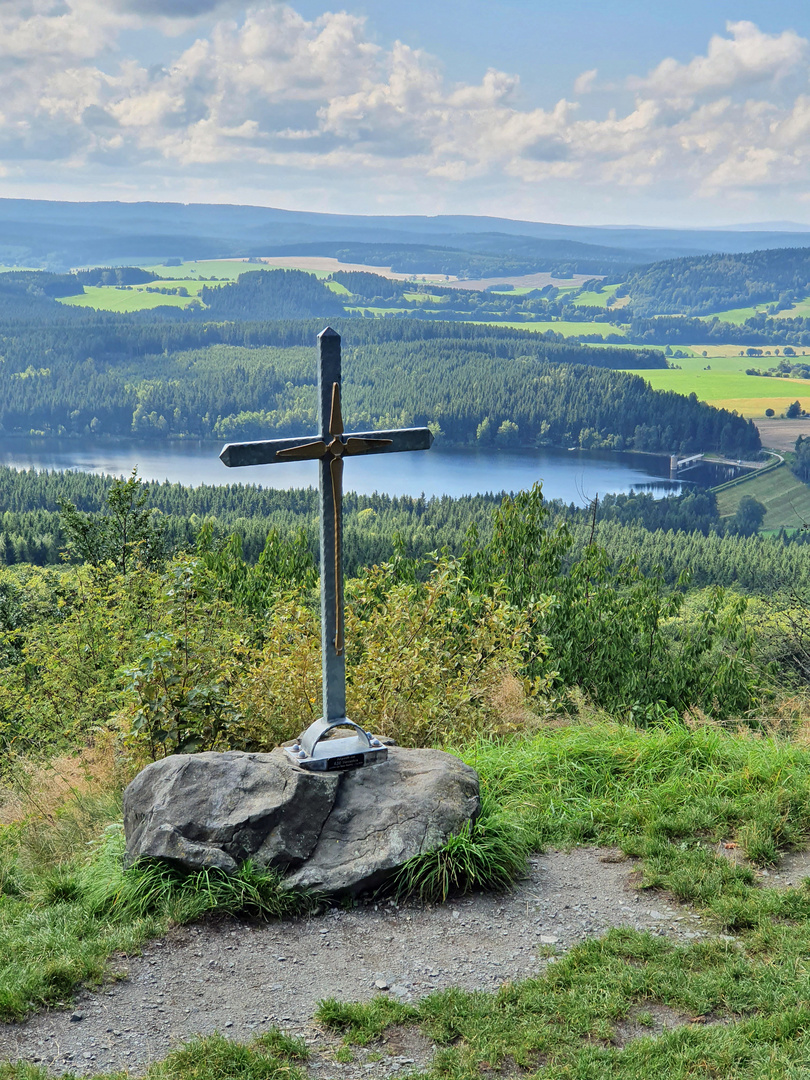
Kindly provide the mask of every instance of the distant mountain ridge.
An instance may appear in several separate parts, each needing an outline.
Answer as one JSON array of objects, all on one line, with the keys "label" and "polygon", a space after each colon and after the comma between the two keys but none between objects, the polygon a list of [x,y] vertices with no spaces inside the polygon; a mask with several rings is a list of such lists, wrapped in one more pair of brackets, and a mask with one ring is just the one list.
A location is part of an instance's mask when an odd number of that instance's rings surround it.
[{"label": "distant mountain ridge", "polygon": [[[758,228],[704,230],[577,226],[472,215],[406,216],[369,216],[330,214],[255,206],[207,204],[91,202],[81,203],[0,198],[0,263],[64,271],[72,267],[159,262],[171,257],[198,259],[273,255],[306,247],[309,254],[327,254],[359,245],[372,245],[378,254],[421,246],[421,266],[451,265],[436,249],[487,258],[484,276],[495,276],[519,264],[522,273],[559,270],[576,273],[622,275],[637,267],[680,256],[746,252],[758,249],[802,247],[808,243],[807,227],[785,232],[780,222],[769,232]],[[463,276],[471,259],[455,258]],[[419,272],[454,272],[438,269]],[[468,271],[478,275],[480,266]]]}]

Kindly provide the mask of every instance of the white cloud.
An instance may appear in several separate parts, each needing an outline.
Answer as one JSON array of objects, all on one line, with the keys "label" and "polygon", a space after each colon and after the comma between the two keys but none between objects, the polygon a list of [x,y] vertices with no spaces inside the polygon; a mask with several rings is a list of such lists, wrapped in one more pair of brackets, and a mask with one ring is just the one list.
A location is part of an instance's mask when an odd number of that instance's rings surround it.
[{"label": "white cloud", "polygon": [[709,92],[724,92],[774,78],[792,69],[806,58],[808,42],[792,30],[772,35],[761,32],[751,21],[727,22],[727,27],[730,37],[712,36],[706,55],[697,57],[686,64],[681,64],[672,58],[665,59],[645,78],[630,78],[627,85],[632,89],[658,97],[679,99]]},{"label": "white cloud", "polygon": [[575,94],[582,95],[590,93],[593,90],[595,81],[598,75],[598,69],[594,68],[581,73],[574,82],[573,90]]},{"label": "white cloud", "polygon": [[[787,185],[806,191],[810,164],[810,95],[789,96],[785,73],[806,79],[808,42],[791,30],[767,35],[748,22],[729,23],[727,36],[713,36],[704,54],[685,63],[665,58],[647,75],[630,79],[636,102],[622,113],[610,108],[609,90],[596,87],[597,69],[584,72],[575,80],[575,96],[590,94],[588,115],[566,98],[547,108],[523,108],[516,75],[490,69],[476,82],[449,84],[437,59],[400,41],[385,49],[371,39],[363,19],[340,10],[309,21],[285,3],[271,3],[239,13],[232,0],[160,0],[160,18],[148,19],[158,0],[30,0],[24,5],[0,1],[0,153],[22,175],[34,162],[49,158],[76,172],[101,164],[146,176],[220,177],[224,186],[236,175],[278,182],[279,170],[378,181],[387,191],[434,183],[449,189],[476,179],[527,189],[555,182],[606,189],[679,188],[686,196]],[[123,31],[159,27],[167,37],[202,17],[197,38],[157,71],[122,53]]]}]

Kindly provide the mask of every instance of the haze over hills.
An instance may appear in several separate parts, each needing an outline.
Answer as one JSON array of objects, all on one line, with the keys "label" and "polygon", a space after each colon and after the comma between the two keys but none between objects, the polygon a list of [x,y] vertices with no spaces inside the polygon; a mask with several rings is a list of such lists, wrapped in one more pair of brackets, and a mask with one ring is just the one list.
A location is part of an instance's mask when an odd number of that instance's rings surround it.
[{"label": "haze over hills", "polygon": [[591,227],[472,216],[359,216],[283,210],[269,207],[210,204],[91,202],[84,203],[5,199],[0,200],[0,260],[6,264],[39,266],[57,271],[84,265],[117,264],[174,257],[194,259],[283,254],[320,254],[340,257],[346,249],[365,245],[364,261],[385,265],[399,262],[417,272],[446,273],[464,277],[560,270],[568,273],[623,274],[635,267],[679,256],[805,246],[808,227],[783,222],[726,229],[668,229],[626,226]]}]

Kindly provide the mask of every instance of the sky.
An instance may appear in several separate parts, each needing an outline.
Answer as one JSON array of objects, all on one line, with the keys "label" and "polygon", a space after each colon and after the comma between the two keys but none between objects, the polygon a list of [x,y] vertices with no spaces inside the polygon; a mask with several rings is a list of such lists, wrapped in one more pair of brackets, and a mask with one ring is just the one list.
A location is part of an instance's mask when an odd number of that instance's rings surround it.
[{"label": "sky", "polygon": [[478,214],[585,225],[719,226],[786,221],[810,224],[810,4],[805,0],[611,0],[462,0],[349,0],[343,7],[310,0],[248,4],[235,0],[0,0],[0,196],[51,199],[241,203],[325,212],[373,214]]}]

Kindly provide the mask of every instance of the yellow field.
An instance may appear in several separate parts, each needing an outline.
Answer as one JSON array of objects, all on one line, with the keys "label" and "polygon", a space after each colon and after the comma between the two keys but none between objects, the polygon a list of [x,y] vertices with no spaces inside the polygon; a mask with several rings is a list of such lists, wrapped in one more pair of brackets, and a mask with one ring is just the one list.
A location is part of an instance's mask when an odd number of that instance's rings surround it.
[{"label": "yellow field", "polygon": [[[785,396],[753,398],[714,398],[709,403],[714,406],[736,411],[747,418],[757,419],[765,416],[766,409],[773,409],[777,417],[784,413],[788,406],[798,399],[806,409],[810,404],[810,385],[804,381],[805,394],[803,395],[801,389]],[[792,384],[801,383],[801,380],[786,380]]]}]

